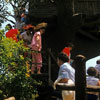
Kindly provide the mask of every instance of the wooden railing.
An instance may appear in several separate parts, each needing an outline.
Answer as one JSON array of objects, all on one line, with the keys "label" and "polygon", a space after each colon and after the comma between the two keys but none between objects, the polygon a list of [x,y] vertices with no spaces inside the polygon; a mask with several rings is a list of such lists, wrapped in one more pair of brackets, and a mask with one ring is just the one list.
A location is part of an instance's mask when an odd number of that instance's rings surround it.
[{"label": "wooden railing", "polygon": [[[75,91],[75,85],[66,85],[59,83],[56,85],[56,90],[60,91],[65,90],[70,90]],[[89,85],[86,87],[86,91],[89,92],[100,92],[100,86],[95,86]]]},{"label": "wooden railing", "polygon": [[[56,89],[60,91],[65,90],[70,90],[75,91],[75,100],[86,100],[87,96],[86,97],[87,92],[100,92],[100,86],[92,86],[88,85],[87,87],[86,83],[86,79],[85,64],[86,58],[85,57],[81,55],[77,55],[75,59],[75,67],[76,65],[75,70],[75,85],[70,85],[62,84],[61,86],[61,83],[57,84]],[[99,100],[100,100],[100,96],[99,95]]]},{"label": "wooden railing", "polygon": [[[64,84],[62,85],[59,83],[58,85],[57,83],[56,90],[60,91],[65,90],[70,90],[75,91],[75,100],[86,100],[86,96],[87,92],[100,92],[100,86],[92,86],[88,85],[87,87],[86,83],[86,79],[85,64],[86,58],[82,55],[78,55],[76,56],[74,62],[75,60],[75,67],[76,65],[75,70],[75,85],[68,85]],[[53,59],[57,65],[56,60],[52,52],[51,53],[51,49],[48,49],[48,63],[49,69],[48,67],[48,72],[49,80],[48,78],[49,84],[50,84],[52,80],[51,79],[51,59]],[[100,100],[100,98],[98,99]]]}]

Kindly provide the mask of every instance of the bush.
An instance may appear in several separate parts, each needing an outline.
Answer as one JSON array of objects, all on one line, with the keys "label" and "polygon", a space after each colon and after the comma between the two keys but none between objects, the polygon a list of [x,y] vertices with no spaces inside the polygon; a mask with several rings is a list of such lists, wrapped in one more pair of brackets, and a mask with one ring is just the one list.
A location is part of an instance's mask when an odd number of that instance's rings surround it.
[{"label": "bush", "polygon": [[30,67],[28,63],[32,60],[31,59],[27,57],[24,57],[24,53],[26,52],[30,52],[30,50],[24,46],[23,45],[23,41],[16,42],[13,40],[5,37],[4,32],[4,30],[0,30],[0,100],[2,97],[2,100],[5,98],[13,96],[17,99],[15,100],[34,100],[37,95],[37,93],[36,86],[41,83],[39,81],[39,83],[32,78],[30,77],[29,72],[29,67]]}]

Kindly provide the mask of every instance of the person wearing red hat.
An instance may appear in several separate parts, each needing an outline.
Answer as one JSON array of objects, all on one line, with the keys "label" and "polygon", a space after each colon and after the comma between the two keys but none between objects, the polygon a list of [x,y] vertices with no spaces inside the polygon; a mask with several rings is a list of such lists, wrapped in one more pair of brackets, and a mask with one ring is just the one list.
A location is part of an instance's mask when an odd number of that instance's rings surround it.
[{"label": "person wearing red hat", "polygon": [[20,38],[23,39],[24,43],[25,46],[30,47],[30,46],[32,39],[32,38],[34,34],[34,27],[36,27],[30,24],[28,25],[23,27],[24,31],[25,30],[22,34],[21,32]]},{"label": "person wearing red hat", "polygon": [[[24,32],[20,34],[20,40],[21,38],[24,42],[24,46],[28,48],[31,48],[31,44],[32,38],[34,34],[34,27],[36,27],[30,24],[23,27],[23,28],[25,31]],[[31,59],[32,55],[30,52],[24,52],[24,57],[26,58],[27,57]],[[30,66],[29,61],[26,61],[26,65],[28,70],[30,70]],[[26,74],[30,75],[30,71]]]},{"label": "person wearing red hat", "polygon": [[71,43],[67,43],[63,50],[61,52],[66,54],[69,58],[69,62],[71,59],[71,51],[73,48],[73,44]]}]

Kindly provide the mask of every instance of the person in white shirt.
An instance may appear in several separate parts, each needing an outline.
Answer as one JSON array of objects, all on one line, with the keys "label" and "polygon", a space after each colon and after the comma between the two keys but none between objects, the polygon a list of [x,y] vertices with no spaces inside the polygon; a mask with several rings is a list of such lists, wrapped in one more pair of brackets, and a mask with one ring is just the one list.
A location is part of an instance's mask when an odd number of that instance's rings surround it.
[{"label": "person in white shirt", "polygon": [[[87,85],[98,86],[100,86],[100,82],[98,78],[94,77],[97,75],[97,70],[93,67],[89,67],[87,71],[88,76],[86,77]],[[94,92],[87,92],[87,100],[98,100],[98,93]]]},{"label": "person in white shirt", "polygon": [[25,28],[25,31],[24,32],[20,34],[20,40],[21,38],[24,42],[24,45],[30,48],[31,48],[30,44],[31,45],[32,38],[35,32],[34,31],[34,27],[36,27],[30,24],[28,25],[23,27],[24,30]]},{"label": "person in white shirt", "polygon": [[[57,62],[60,68],[59,69],[58,77],[54,83],[54,88],[55,88],[57,83],[62,83],[67,84],[71,85],[69,84],[74,84],[75,78],[75,71],[68,62],[69,62],[69,58],[66,54],[62,53],[61,53],[58,55]],[[74,100],[74,92],[73,91],[63,90],[62,92],[62,96],[63,100]]]}]

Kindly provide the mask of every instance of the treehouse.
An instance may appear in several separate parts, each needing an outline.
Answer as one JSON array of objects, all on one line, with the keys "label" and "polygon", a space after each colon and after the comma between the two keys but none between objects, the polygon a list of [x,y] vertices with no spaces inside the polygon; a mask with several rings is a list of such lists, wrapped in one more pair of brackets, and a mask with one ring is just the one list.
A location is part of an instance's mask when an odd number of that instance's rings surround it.
[{"label": "treehouse", "polygon": [[53,4],[48,0],[30,0],[29,7],[29,12],[30,18],[33,22],[35,24],[45,21],[46,22],[52,21],[51,18],[53,19],[56,15],[57,17],[57,10],[55,5]]},{"label": "treehouse", "polygon": [[58,53],[56,52],[60,52],[67,42],[72,42],[75,46],[72,52],[72,58],[73,58],[78,54],[82,54],[86,56],[87,58],[88,59],[92,57],[98,56],[100,51],[99,41],[100,41],[100,1],[98,0],[64,0],[62,3],[62,0],[57,1],[55,0],[30,0],[29,3],[29,13],[31,22],[35,25],[41,22],[46,22],[48,23],[48,27],[47,28],[46,33],[43,37],[43,50],[45,50],[45,48],[51,48],[52,51]]},{"label": "treehouse", "polygon": [[[49,72],[49,82],[50,80],[54,81],[57,77],[58,67],[54,64],[56,64],[54,59],[55,59],[57,53],[58,53],[63,49],[67,42],[71,42],[74,44],[74,48],[72,51],[72,59],[74,59],[77,54],[81,54],[85,56],[86,56],[87,60],[93,57],[100,55],[100,43],[99,45],[100,39],[100,31],[99,33],[100,27],[100,6],[100,1],[98,0],[56,0],[30,0],[29,3],[29,13],[30,19],[33,25],[35,25],[41,22],[47,22],[48,24],[48,26],[45,33],[42,37],[43,47],[43,51],[47,52],[45,53],[47,54],[43,54],[43,62],[45,63],[49,62],[49,66],[43,67],[44,69],[42,70]],[[48,55],[50,55],[52,59],[50,59]],[[50,65],[51,67],[51,68],[49,67]],[[49,52],[48,50],[49,47]]]},{"label": "treehouse", "polygon": [[76,0],[75,3],[74,7],[75,5],[75,12],[88,15],[95,15],[100,14],[100,0]]}]

